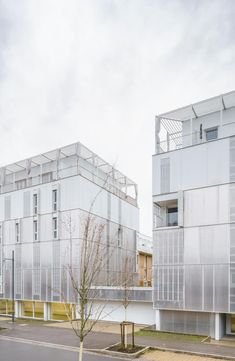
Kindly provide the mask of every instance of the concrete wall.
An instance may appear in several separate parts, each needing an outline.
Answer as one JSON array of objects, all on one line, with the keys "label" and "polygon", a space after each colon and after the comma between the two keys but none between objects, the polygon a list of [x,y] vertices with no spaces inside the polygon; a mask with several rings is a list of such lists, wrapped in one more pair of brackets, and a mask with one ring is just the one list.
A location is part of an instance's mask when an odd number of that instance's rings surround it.
[{"label": "concrete wall", "polygon": [[[155,312],[153,309],[152,302],[146,303],[148,302],[131,302],[127,308],[126,319],[128,321],[134,322],[138,324],[151,325],[155,324]],[[105,304],[100,302],[94,303],[94,314],[104,306],[101,319],[109,321],[121,322],[125,320],[125,309],[120,301],[110,301]]]}]

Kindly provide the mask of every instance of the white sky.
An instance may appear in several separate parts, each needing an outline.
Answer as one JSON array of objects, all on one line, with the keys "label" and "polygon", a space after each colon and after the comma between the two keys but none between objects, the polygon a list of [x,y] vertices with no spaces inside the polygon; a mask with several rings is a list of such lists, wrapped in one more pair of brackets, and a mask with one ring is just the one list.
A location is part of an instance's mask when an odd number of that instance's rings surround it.
[{"label": "white sky", "polygon": [[0,0],[0,166],[67,144],[79,141],[108,161],[116,164],[117,168],[139,184],[140,230],[151,235],[152,223],[151,184],[151,156],[154,151],[154,115],[159,113],[235,89],[235,0],[64,0]]}]

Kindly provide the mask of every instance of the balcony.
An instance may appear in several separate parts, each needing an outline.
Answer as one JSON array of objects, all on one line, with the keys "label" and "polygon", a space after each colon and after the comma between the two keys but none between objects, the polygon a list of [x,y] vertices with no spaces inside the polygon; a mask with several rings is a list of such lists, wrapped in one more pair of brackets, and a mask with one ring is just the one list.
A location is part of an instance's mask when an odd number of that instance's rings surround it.
[{"label": "balcony", "polygon": [[154,229],[166,227],[177,227],[178,225],[178,200],[173,200],[169,201],[161,202],[154,204]]}]

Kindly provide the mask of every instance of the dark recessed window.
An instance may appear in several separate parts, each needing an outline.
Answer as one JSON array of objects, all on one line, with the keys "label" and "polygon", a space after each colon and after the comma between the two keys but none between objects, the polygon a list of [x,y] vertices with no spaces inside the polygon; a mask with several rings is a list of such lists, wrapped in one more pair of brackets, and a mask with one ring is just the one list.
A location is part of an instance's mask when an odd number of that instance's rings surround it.
[{"label": "dark recessed window", "polygon": [[178,208],[176,207],[171,207],[173,208],[168,208],[167,211],[167,226],[177,226],[178,224]]},{"label": "dark recessed window", "polygon": [[205,129],[206,135],[206,141],[208,141],[213,140],[218,138],[218,128],[216,127],[217,128],[213,128],[206,130]]}]

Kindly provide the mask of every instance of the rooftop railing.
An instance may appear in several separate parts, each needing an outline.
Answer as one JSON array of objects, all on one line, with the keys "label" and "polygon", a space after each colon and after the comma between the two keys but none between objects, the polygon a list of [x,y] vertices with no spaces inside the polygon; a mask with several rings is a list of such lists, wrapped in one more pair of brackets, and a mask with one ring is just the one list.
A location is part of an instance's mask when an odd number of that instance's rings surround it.
[{"label": "rooftop railing", "polygon": [[0,168],[0,193],[5,193],[38,185],[77,175],[80,175],[134,205],[137,205],[137,185],[112,166],[103,160],[79,143],[46,153]]},{"label": "rooftop railing", "polygon": [[[194,121],[186,125],[187,122],[163,117],[156,117],[156,154],[163,153],[187,147],[188,146],[200,144],[212,140],[218,139],[235,135],[235,122],[233,121],[225,123],[217,123],[215,122],[213,126],[209,125],[206,128],[206,124],[202,125],[196,117],[197,125],[197,130],[194,129],[195,127]],[[215,138],[207,139],[206,131],[213,129],[217,129],[217,135]],[[187,128],[191,128],[189,132]]]}]

